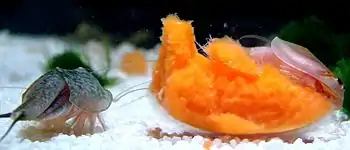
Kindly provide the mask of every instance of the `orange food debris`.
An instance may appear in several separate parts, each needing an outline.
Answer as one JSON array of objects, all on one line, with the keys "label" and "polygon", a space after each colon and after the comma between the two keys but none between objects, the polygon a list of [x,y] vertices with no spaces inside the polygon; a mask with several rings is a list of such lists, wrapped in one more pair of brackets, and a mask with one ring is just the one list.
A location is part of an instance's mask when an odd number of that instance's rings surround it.
[{"label": "orange food debris", "polygon": [[134,52],[129,52],[124,54],[122,58],[121,65],[121,70],[126,73],[130,75],[143,75],[147,74],[147,61],[145,57],[141,52],[137,51],[132,51]]},{"label": "orange food debris", "polygon": [[150,87],[151,91],[156,95],[159,102],[173,117],[183,122],[193,126],[207,131],[231,134],[258,134],[282,132],[300,128],[315,122],[329,113],[332,109],[332,104],[327,101],[323,94],[318,93],[313,90],[293,82],[289,77],[282,75],[278,69],[267,65],[260,67],[255,62],[240,45],[233,40],[227,37],[214,39],[210,42],[206,50],[210,58],[207,58],[198,53],[195,44],[194,31],[191,22],[180,20],[177,16],[171,15],[162,20],[163,24],[163,34],[161,38],[162,43],[160,49],[160,54],[155,66],[152,83]]},{"label": "orange food debris", "polygon": [[213,142],[209,140],[207,141],[205,141],[203,146],[205,150],[210,150],[210,149],[213,144]]}]

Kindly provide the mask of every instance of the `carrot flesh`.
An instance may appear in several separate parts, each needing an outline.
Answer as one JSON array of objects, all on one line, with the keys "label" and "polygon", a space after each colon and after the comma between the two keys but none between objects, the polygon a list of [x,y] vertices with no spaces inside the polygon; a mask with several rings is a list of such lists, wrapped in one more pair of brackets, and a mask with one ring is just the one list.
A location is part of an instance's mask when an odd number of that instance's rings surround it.
[{"label": "carrot flesh", "polygon": [[121,63],[121,70],[129,75],[146,75],[147,73],[147,61],[144,55],[139,51],[134,51],[132,52],[128,52],[123,55]]},{"label": "carrot flesh", "polygon": [[163,24],[163,34],[161,38],[162,42],[160,50],[160,54],[154,69],[150,88],[154,95],[162,94],[157,97],[160,104],[175,118],[185,123],[204,130],[215,132],[233,134],[253,134],[281,132],[302,127],[313,123],[328,114],[332,109],[332,104],[328,102],[325,96],[294,82],[288,77],[281,74],[278,69],[272,66],[258,66],[255,62],[240,45],[228,37],[212,40],[206,48],[209,58],[207,58],[198,53],[195,44],[194,32],[191,22],[181,20],[173,15],[171,15],[162,20]]}]

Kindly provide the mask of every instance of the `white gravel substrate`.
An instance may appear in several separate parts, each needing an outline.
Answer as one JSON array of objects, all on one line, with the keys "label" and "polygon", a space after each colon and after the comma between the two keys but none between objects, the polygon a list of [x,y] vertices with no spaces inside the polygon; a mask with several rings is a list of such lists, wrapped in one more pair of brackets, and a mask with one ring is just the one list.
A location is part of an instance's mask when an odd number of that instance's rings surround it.
[{"label": "white gravel substrate", "polygon": [[[124,97],[110,107],[103,115],[109,129],[105,132],[92,135],[79,137],[63,135],[57,136],[46,142],[31,142],[28,140],[23,140],[18,135],[20,129],[30,122],[19,122],[0,145],[0,150],[57,150],[100,150],[114,150],[118,149],[123,150],[153,150],[164,149],[169,150],[173,149],[190,150],[203,149],[204,138],[199,136],[192,138],[166,138],[159,140],[147,136],[147,130],[156,127],[160,127],[166,132],[179,132],[185,130],[194,130],[189,127],[179,123],[167,117],[163,111],[155,104],[153,99],[144,91],[138,91]],[[0,79],[0,86],[7,86],[26,87],[40,75],[42,74],[42,69],[45,58],[63,51],[68,45],[58,39],[52,38],[30,38],[15,36],[10,36],[5,31],[0,34],[0,68],[1,72]],[[253,143],[245,141],[238,143],[233,140],[229,144],[221,143],[220,140],[214,140],[213,150],[216,149],[229,150],[233,149],[242,150],[294,150],[298,149],[303,150],[346,150],[350,149],[350,134],[346,134],[350,131],[350,124],[345,122],[338,126],[335,126],[331,123],[323,127],[328,129],[327,134],[334,130],[338,136],[343,133],[339,138],[326,142],[317,139],[313,144],[306,144],[299,140],[291,144],[285,143],[280,140],[274,140],[266,142]],[[13,89],[5,88],[0,90],[0,113],[5,113],[9,112],[14,108],[19,105],[21,96],[23,89]],[[127,77],[114,69],[110,75],[113,76],[117,75],[126,79],[126,82],[110,89],[113,94],[116,95],[131,86],[150,80],[150,76],[142,77]],[[135,49],[130,45],[125,44],[118,47],[119,51],[113,53],[113,64],[115,69],[118,63],[118,59],[123,52]],[[0,136],[4,133],[11,121],[8,119],[0,119]],[[328,135],[321,130],[317,132],[319,136],[324,136]],[[155,53],[151,53],[149,59],[156,59]],[[136,88],[147,87],[149,84],[145,84]],[[104,67],[102,66],[94,66],[100,69]],[[98,49],[93,45],[91,49]]]}]

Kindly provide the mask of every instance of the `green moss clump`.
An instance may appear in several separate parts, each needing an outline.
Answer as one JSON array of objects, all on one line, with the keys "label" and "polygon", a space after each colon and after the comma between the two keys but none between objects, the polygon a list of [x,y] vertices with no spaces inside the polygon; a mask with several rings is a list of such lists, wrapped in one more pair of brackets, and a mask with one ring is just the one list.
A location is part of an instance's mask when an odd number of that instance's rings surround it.
[{"label": "green moss clump", "polygon": [[47,65],[45,69],[48,70],[55,69],[53,68],[60,67],[66,69],[74,69],[80,67],[91,69],[88,65],[83,62],[81,57],[78,53],[71,50],[69,50],[65,52],[57,55],[48,60],[48,61]]},{"label": "green moss clump", "polygon": [[93,74],[98,80],[102,86],[106,87],[107,86],[116,84],[118,80],[117,78],[109,78],[104,75],[103,76],[98,74],[94,71],[92,69],[90,66],[82,61],[82,58],[80,54],[71,50],[69,50],[61,54],[59,54],[49,59],[45,68],[46,71],[59,67],[65,69],[74,69],[80,67],[82,67],[92,72]]}]

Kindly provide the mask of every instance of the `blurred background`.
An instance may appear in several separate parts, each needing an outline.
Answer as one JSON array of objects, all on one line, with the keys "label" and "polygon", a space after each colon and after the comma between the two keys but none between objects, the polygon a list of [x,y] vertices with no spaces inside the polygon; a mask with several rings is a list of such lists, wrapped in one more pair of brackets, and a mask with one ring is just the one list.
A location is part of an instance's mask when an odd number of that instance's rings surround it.
[{"label": "blurred background", "polygon": [[[316,16],[320,19],[326,22],[329,27],[335,32],[349,32],[349,23],[347,20],[350,16],[345,7],[346,3],[342,4],[328,1],[314,3],[316,2],[279,1],[271,2],[261,1],[230,1],[226,0],[206,1],[187,0],[167,1],[138,1],[134,0],[130,1],[104,0],[13,0],[9,1],[4,1],[0,6],[0,29],[7,29],[15,33],[67,35],[74,32],[79,24],[84,23],[92,24],[98,26],[104,31],[118,38],[125,38],[138,31],[147,30],[151,36],[158,40],[160,33],[161,24],[160,19],[171,13],[177,13],[181,18],[186,19],[193,20],[198,41],[202,42],[211,35],[214,36],[227,35],[237,37],[247,34],[255,34],[266,36],[279,31],[281,27],[291,21],[303,19],[312,16]],[[149,43],[155,43],[160,41],[149,41]]]},{"label": "blurred background", "polygon": [[61,36],[68,37],[74,35],[72,39],[95,38],[108,37],[112,43],[118,44],[123,41],[129,41],[139,47],[148,48],[153,48],[155,44],[159,43],[159,37],[161,34],[161,18],[168,16],[166,15],[176,13],[181,19],[192,20],[197,40],[200,44],[205,44],[209,36],[216,37],[221,37],[225,35],[236,38],[249,34],[258,35],[271,38],[277,35],[286,40],[300,44],[308,48],[326,64],[333,65],[342,57],[349,56],[350,31],[348,18],[350,18],[350,14],[346,9],[346,2],[341,3],[334,1],[317,2],[277,1],[230,1],[226,0],[204,1],[187,0],[167,1],[137,1],[133,0],[127,1],[105,0],[13,0],[9,1],[4,1],[0,6],[0,29],[9,31],[14,34],[45,35]]},{"label": "blurred background", "polygon": [[[69,41],[79,42],[83,44],[92,39],[103,41],[109,40],[108,44],[117,45],[122,42],[127,41],[140,48],[150,49],[160,42],[159,38],[161,34],[161,19],[170,14],[176,13],[181,19],[192,20],[197,41],[202,45],[206,43],[209,37],[221,37],[226,35],[236,39],[244,35],[258,35],[271,39],[276,36],[288,41],[301,45],[307,48],[339,77],[345,84],[349,86],[350,64],[350,25],[348,20],[350,16],[346,2],[328,1],[248,1],[236,1],[220,0],[210,1],[188,0],[166,1],[143,1],[131,0],[127,1],[107,0],[12,0],[3,2],[0,6],[0,30],[8,31],[12,34],[32,36],[41,35],[59,37]],[[69,68],[85,65],[72,54],[68,53],[61,56],[56,61],[52,61],[48,68],[59,66]],[[345,98],[345,109],[350,110],[350,99]],[[101,77],[100,81],[110,82]],[[71,60],[67,61],[69,55]]]},{"label": "blurred background", "polygon": [[326,2],[321,2],[273,1],[268,2],[264,1],[229,1],[225,0],[207,1],[184,0],[170,1],[138,1],[134,0],[128,1],[103,0],[12,0],[10,1],[4,1],[0,6],[0,29],[9,31],[14,34],[68,36],[83,32],[85,33],[86,38],[98,38],[102,35],[108,35],[112,42],[116,43],[127,40],[132,42],[139,47],[152,48],[158,43],[162,25],[160,19],[170,14],[176,13],[182,19],[193,20],[197,41],[201,44],[205,44],[206,40],[209,36],[216,37],[227,35],[234,38],[240,37],[244,35],[251,34],[267,37],[273,37],[277,35],[287,40],[298,43],[310,49],[323,61],[327,64],[334,65],[341,57],[349,55],[349,23],[350,13],[346,11],[346,3],[324,1]]}]

